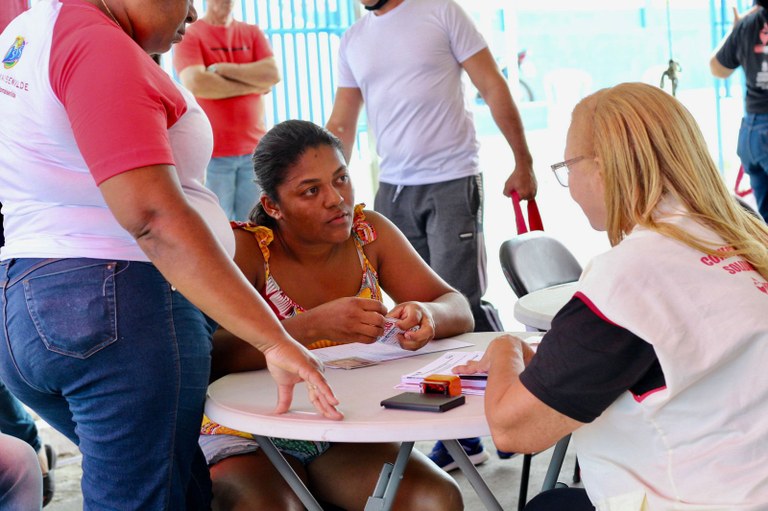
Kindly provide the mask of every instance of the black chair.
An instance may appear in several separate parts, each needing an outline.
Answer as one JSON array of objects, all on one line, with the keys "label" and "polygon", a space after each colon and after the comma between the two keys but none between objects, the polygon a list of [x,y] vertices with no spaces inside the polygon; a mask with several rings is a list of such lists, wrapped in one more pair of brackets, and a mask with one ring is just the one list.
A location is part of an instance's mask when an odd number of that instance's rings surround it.
[{"label": "black chair", "polygon": [[[499,254],[502,270],[511,288],[518,298],[534,291],[561,284],[577,281],[582,273],[582,267],[573,255],[562,243],[540,231],[530,231],[502,243]],[[563,462],[570,438],[569,434],[556,444],[544,482],[542,491],[554,488],[557,484],[557,477]],[[522,510],[526,502],[532,454],[524,454],[520,489],[517,509]],[[578,462],[574,470],[574,483],[579,480]]]},{"label": "black chair", "polygon": [[581,275],[582,267],[573,255],[561,242],[547,235],[542,231],[532,231],[517,236],[502,243],[499,254],[502,270],[515,295],[519,298],[531,292],[556,285],[577,281]]}]

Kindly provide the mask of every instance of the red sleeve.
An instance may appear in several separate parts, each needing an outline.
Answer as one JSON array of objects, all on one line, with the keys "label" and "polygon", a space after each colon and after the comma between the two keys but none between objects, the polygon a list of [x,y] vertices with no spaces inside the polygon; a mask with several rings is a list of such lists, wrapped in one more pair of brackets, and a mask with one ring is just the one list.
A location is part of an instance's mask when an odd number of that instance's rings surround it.
[{"label": "red sleeve", "polygon": [[113,25],[77,26],[77,18],[64,18],[57,23],[51,55],[50,77],[53,90],[67,112],[78,147],[97,184],[122,172],[151,165],[174,165],[167,130],[186,112],[186,102],[166,73],[128,37]]},{"label": "red sleeve", "polygon": [[273,56],[273,51],[266,37],[259,27],[254,25],[253,28],[253,60],[256,61]]},{"label": "red sleeve", "polygon": [[201,44],[201,40],[197,32],[190,27],[181,42],[173,47],[173,65],[176,73],[180,73],[184,69],[193,65],[205,65]]}]

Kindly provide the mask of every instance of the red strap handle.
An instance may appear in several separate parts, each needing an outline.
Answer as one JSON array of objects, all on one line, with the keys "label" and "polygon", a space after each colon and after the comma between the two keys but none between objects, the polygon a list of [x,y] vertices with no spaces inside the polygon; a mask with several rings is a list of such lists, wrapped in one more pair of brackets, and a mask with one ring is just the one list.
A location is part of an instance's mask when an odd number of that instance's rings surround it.
[{"label": "red strap handle", "polygon": [[748,188],[744,190],[739,190],[742,181],[745,174],[743,166],[740,166],[738,174],[736,179],[736,183],[734,189],[734,193],[739,197],[744,197],[752,193],[752,189]]},{"label": "red strap handle", "polygon": [[[517,232],[518,234],[522,234],[528,232],[529,228],[527,227],[520,203],[520,198],[517,191],[513,191],[511,197],[515,216]],[[544,229],[539,210],[534,198],[527,201],[528,223],[531,231],[539,230],[543,231]]]}]

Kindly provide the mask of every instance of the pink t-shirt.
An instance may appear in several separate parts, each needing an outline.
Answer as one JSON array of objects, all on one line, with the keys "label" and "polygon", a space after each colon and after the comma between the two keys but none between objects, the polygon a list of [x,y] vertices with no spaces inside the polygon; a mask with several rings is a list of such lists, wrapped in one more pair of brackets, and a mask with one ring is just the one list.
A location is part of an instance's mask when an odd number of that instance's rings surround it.
[{"label": "pink t-shirt", "polygon": [[102,197],[97,185],[122,172],[153,165],[175,165],[181,186],[189,201],[208,222],[225,247],[233,247],[231,230],[215,196],[202,185],[205,169],[211,153],[212,141],[209,122],[190,94],[181,90],[124,31],[92,4],[82,0],[39,0],[32,8],[14,20],[0,36],[0,54],[4,55],[0,76],[0,106],[5,122],[0,123],[0,201],[3,205],[6,242],[0,257],[83,257],[149,260],[132,237],[118,224]]},{"label": "pink t-shirt", "polygon": [[[272,51],[265,36],[257,26],[235,20],[228,26],[214,26],[201,20],[189,26],[183,41],[174,48],[173,61],[177,73],[192,65],[208,66],[215,63],[226,62],[242,64],[258,61],[272,56]],[[207,114],[213,127],[214,137],[213,157],[239,156],[251,154],[266,131],[262,96],[257,93],[214,100],[199,98],[198,102]]]}]

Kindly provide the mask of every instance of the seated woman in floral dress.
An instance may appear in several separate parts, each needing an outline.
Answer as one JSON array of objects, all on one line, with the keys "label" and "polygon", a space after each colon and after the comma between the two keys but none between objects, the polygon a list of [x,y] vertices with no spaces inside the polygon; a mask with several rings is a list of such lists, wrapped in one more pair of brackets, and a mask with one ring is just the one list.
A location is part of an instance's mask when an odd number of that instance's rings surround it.
[{"label": "seated woman in floral dress", "polygon": [[[350,342],[372,343],[384,332],[385,316],[396,318],[398,327],[407,332],[398,337],[404,349],[417,350],[433,339],[456,335],[473,330],[473,321],[467,300],[432,271],[393,224],[379,214],[354,204],[354,193],[339,141],[323,128],[306,121],[281,122],[265,135],[254,154],[255,172],[263,193],[247,224],[234,224],[237,244],[235,260],[249,281],[260,291],[291,335],[310,348]],[[220,509],[304,509],[300,502],[248,433],[239,433],[206,421],[200,441],[211,468],[215,504]],[[397,444],[350,444],[273,439],[317,499],[347,510],[363,509],[384,463],[394,461],[398,450]],[[413,451],[395,501],[395,509],[456,510],[464,508],[457,483],[421,453]],[[222,330],[215,338],[212,379],[234,372],[264,368],[262,353]],[[383,303],[382,288],[396,304],[390,311]]]}]

